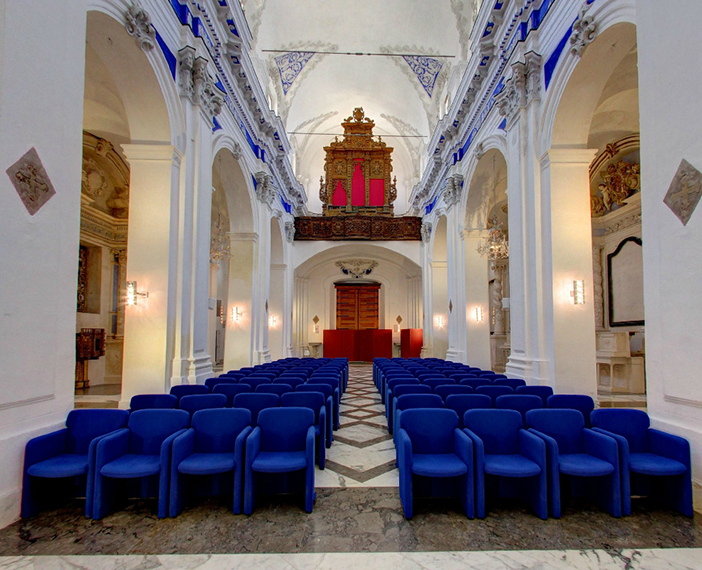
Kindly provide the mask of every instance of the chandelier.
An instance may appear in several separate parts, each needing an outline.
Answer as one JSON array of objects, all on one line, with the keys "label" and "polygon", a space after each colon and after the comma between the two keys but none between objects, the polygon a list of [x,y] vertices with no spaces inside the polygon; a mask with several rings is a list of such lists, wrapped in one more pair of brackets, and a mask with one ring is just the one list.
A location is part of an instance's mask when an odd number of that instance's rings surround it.
[{"label": "chandelier", "polygon": [[231,250],[230,240],[228,236],[221,225],[220,216],[218,216],[218,220],[212,230],[212,234],[210,248],[210,261],[214,264],[224,260],[228,260],[232,257]]},{"label": "chandelier", "polygon": [[[483,257],[487,256],[488,260],[492,261],[506,259],[509,257],[509,245],[507,237],[501,228],[502,224],[498,219],[496,213],[490,221],[490,229],[487,239],[478,245],[477,252]],[[495,157],[493,157],[493,194],[495,207],[497,205],[496,194],[497,179],[496,178]]]}]

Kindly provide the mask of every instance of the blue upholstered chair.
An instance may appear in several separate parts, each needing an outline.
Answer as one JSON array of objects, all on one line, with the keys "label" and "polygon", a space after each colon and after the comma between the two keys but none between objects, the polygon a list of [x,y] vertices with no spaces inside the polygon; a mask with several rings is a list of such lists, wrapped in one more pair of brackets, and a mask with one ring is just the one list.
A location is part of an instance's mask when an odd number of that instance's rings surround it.
[{"label": "blue upholstered chair", "polygon": [[510,386],[515,392],[518,387],[522,387],[526,385],[526,383],[523,379],[511,378],[498,378],[493,380],[493,385],[498,386]]},{"label": "blue upholstered chair", "polygon": [[413,384],[417,385],[421,384],[419,380],[415,378],[405,377],[393,377],[386,380],[385,385],[384,391],[381,395],[381,402],[387,405],[391,405],[391,400],[388,400],[392,391],[394,386],[401,385],[409,385]]},{"label": "blue upholstered chair", "polygon": [[547,467],[545,442],[522,428],[523,422],[521,414],[513,410],[485,410],[475,409],[466,412],[464,420],[465,431],[472,441],[474,450],[476,513],[479,518],[484,518],[486,513],[486,497],[489,491],[503,497],[520,496],[529,503],[539,517],[545,520],[548,516]]},{"label": "blue upholstered chair", "polygon": [[385,407],[386,409],[386,418],[388,422],[388,428],[391,434],[392,432],[392,423],[393,419],[392,414],[394,407],[394,400],[401,395],[410,394],[431,394],[432,390],[431,387],[416,383],[411,384],[400,384],[396,385],[389,391],[388,402]]},{"label": "blue upholstered chair", "polygon": [[476,378],[468,378],[460,380],[459,384],[469,386],[475,391],[476,391],[478,387],[483,386],[491,386],[492,382],[487,379],[480,378],[474,377]]},{"label": "blue upholstered chair", "polygon": [[561,484],[566,476],[569,480],[565,488],[570,488],[572,495],[587,495],[613,516],[621,518],[622,510],[620,473],[617,443],[614,439],[585,427],[582,415],[579,411],[571,409],[538,409],[527,412],[527,423],[530,427],[529,431],[543,439],[546,445],[548,469],[548,478],[551,515],[559,519],[561,515]]},{"label": "blue upholstered chair", "polygon": [[85,516],[92,517],[96,448],[99,441],[105,436],[122,428],[127,424],[129,413],[125,410],[79,409],[70,412],[66,418],[66,428],[31,439],[25,446],[21,511],[22,518],[27,518],[39,512],[55,500],[57,493],[55,484],[57,479],[72,479],[76,483],[75,496],[86,496]]},{"label": "blue upholstered chair", "polygon": [[178,398],[171,394],[140,394],[132,397],[130,401],[130,411],[136,411],[142,409],[173,409],[178,407]]},{"label": "blue upholstered chair", "polygon": [[289,384],[285,383],[273,383],[269,384],[262,384],[257,386],[255,392],[258,393],[268,393],[277,394],[279,397],[286,393],[293,391],[293,387]]},{"label": "blue upholstered chair", "polygon": [[507,386],[500,386],[490,385],[488,386],[480,386],[475,389],[475,394],[483,394],[488,396],[491,398],[494,408],[496,399],[500,396],[514,393],[514,391],[511,387]]},{"label": "blue upholstered chair", "polygon": [[220,376],[206,379],[204,385],[208,387],[211,392],[212,392],[215,386],[221,384],[235,384],[239,383],[243,375],[230,376],[228,375],[222,375]]},{"label": "blue upholstered chair", "polygon": [[444,377],[443,379],[433,378],[429,378],[422,381],[422,384],[429,386],[434,390],[439,386],[448,385],[455,385],[456,383],[455,379],[449,378]]},{"label": "blue upholstered chair", "polygon": [[493,408],[492,401],[489,396],[480,394],[451,394],[446,397],[445,403],[446,407],[456,412],[459,418],[459,428],[463,430],[464,424],[464,416],[466,411],[473,409],[489,409]]},{"label": "blue upholstered chair", "polygon": [[[269,492],[283,492],[290,491],[289,481],[292,477],[282,478],[280,474],[302,472],[304,476],[305,512],[312,512],[315,498],[315,472],[314,468],[315,442],[314,412],[308,408],[271,408],[260,411],[259,424],[248,437],[246,443],[245,469],[244,514],[252,514],[259,485]],[[278,477],[270,477],[274,486],[265,484],[265,475]]]},{"label": "blue upholstered chair", "polygon": [[274,385],[281,384],[285,384],[290,385],[293,390],[299,385],[306,383],[306,378],[301,377],[297,376],[290,376],[282,375],[275,379],[273,383]]},{"label": "blue upholstered chair", "polygon": [[326,375],[316,375],[309,378],[308,383],[313,384],[318,384],[322,383],[330,385],[332,387],[335,406],[333,420],[333,424],[334,430],[339,429],[339,411],[341,392],[339,379],[335,377]]},{"label": "blue upholstered chair", "polygon": [[591,413],[594,409],[594,400],[589,395],[567,394],[556,394],[547,398],[547,407],[553,409],[572,409],[580,411],[583,416],[585,427],[591,427],[591,421],[590,417]]},{"label": "blue upholstered chair", "polygon": [[127,428],[119,430],[99,441],[96,452],[95,481],[95,491],[93,507],[93,519],[101,519],[112,507],[117,490],[116,479],[141,479],[141,496],[150,495],[152,487],[158,497],[158,518],[165,518],[168,513],[169,485],[172,442],[190,426],[190,416],[185,410],[141,410],[132,413],[129,418]]},{"label": "blue upholstered chair", "polygon": [[272,378],[265,376],[261,376],[257,374],[253,374],[241,380],[241,382],[250,385],[252,391],[255,391],[257,387],[262,384],[268,384],[272,383]]},{"label": "blue upholstered chair", "polygon": [[548,386],[520,386],[515,389],[516,394],[523,395],[533,395],[537,396],[541,398],[543,403],[543,407],[547,407],[547,401],[549,396],[553,395],[553,389]]},{"label": "blue upholstered chair", "polygon": [[295,407],[310,408],[315,414],[315,436],[317,444],[317,448],[318,464],[320,469],[325,469],[326,453],[327,432],[328,422],[326,412],[326,399],[324,394],[320,392],[313,392],[299,391],[283,394],[281,398],[281,406],[286,408]]},{"label": "blue upholstered chair", "polygon": [[401,426],[401,417],[404,410],[423,408],[444,408],[445,406],[441,397],[435,394],[408,394],[394,399],[394,406],[392,414],[393,420],[393,428],[392,432],[395,443],[397,446],[397,439],[398,431]]},{"label": "blue upholstered chair", "polygon": [[278,395],[274,394],[250,393],[242,393],[234,396],[233,408],[243,408],[249,410],[251,414],[251,426],[256,428],[259,414],[263,409],[280,407],[280,399]]},{"label": "blue upholstered chair", "polygon": [[231,472],[233,476],[233,514],[240,514],[242,502],[245,441],[251,431],[251,415],[248,410],[227,408],[201,410],[194,413],[192,417],[191,428],[176,438],[173,442],[170,476],[169,516],[175,517],[182,511],[188,489],[197,485],[197,490],[202,492],[202,476],[216,476],[207,478],[209,485],[208,494],[215,495],[222,491],[220,475]]},{"label": "blue upholstered chair", "polygon": [[210,393],[210,388],[204,385],[194,384],[183,384],[181,385],[172,386],[169,393],[177,397],[179,401],[183,396],[193,395],[206,394]]},{"label": "blue upholstered chair", "polygon": [[330,448],[333,441],[333,420],[336,407],[334,399],[333,388],[329,384],[309,382],[296,387],[296,392],[320,392],[325,395],[327,423],[326,434],[326,447]]},{"label": "blue upholstered chair", "polygon": [[464,385],[450,384],[446,384],[442,385],[439,385],[434,388],[434,393],[441,396],[445,402],[448,395],[455,394],[470,394],[474,393],[472,387]]},{"label": "blue upholstered chair", "polygon": [[473,519],[475,512],[474,506],[473,455],[472,444],[468,436],[458,428],[458,417],[454,411],[446,409],[410,409],[403,412],[402,426],[398,434],[398,461],[400,484],[400,497],[406,519],[412,518],[414,495],[418,496],[437,493],[443,496],[459,496],[466,516]]},{"label": "blue upholstered chair", "polygon": [[179,405],[180,409],[187,411],[192,416],[196,411],[215,408],[224,408],[227,404],[227,397],[223,394],[200,394],[198,395],[183,396],[180,400]]},{"label": "blue upholstered chair", "polygon": [[498,396],[495,401],[495,407],[498,409],[514,410],[520,413],[523,421],[523,425],[526,426],[526,413],[530,410],[543,408],[543,402],[539,396],[522,394],[510,394],[506,395]]},{"label": "blue upholstered chair", "polygon": [[238,384],[217,384],[213,389],[213,394],[221,394],[225,395],[227,399],[226,403],[226,407],[232,407],[234,399],[237,394],[251,392],[251,388],[248,384],[240,383]]},{"label": "blue upholstered chair", "polygon": [[683,438],[651,428],[648,414],[641,410],[627,409],[598,409],[591,413],[593,430],[612,437],[618,442],[621,473],[622,503],[623,514],[627,515],[631,514],[631,495],[645,495],[688,516],[693,516],[693,503],[690,446],[688,441]]}]

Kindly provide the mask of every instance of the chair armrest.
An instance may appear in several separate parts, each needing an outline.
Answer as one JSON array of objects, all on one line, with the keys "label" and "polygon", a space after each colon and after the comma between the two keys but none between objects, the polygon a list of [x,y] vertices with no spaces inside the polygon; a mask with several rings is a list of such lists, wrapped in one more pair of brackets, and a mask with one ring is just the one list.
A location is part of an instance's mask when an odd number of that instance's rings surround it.
[{"label": "chair armrest", "polygon": [[99,473],[101,468],[108,463],[126,454],[128,450],[130,435],[130,430],[125,427],[101,439],[98,443],[96,453],[96,473]]},{"label": "chair armrest", "polygon": [[184,433],[175,438],[173,442],[171,465],[173,474],[177,473],[177,468],[181,461],[182,461],[194,453],[195,433],[194,429],[190,428]]},{"label": "chair armrest", "polygon": [[27,442],[25,449],[25,457],[24,461],[25,469],[35,464],[65,452],[68,433],[67,427],[60,430],[34,438]]},{"label": "chair armrest", "polygon": [[467,465],[470,472],[473,472],[473,443],[470,437],[460,429],[456,428],[454,431],[454,446],[456,455]]},{"label": "chair armrest", "polygon": [[257,426],[255,429],[253,429],[246,439],[245,451],[246,455],[246,463],[250,465],[260,452],[261,440],[261,428]]},{"label": "chair armrest", "polygon": [[250,426],[246,426],[240,433],[237,437],[235,441],[235,458],[236,466],[243,466],[245,448],[247,439],[250,434],[254,429]]},{"label": "chair armrest", "polygon": [[412,462],[412,446],[411,441],[405,429],[400,429],[397,433],[398,440],[397,444],[398,454],[398,468],[406,472],[411,473]]},{"label": "chair armrest", "polygon": [[520,428],[519,433],[519,438],[520,454],[529,459],[541,467],[542,471],[545,472],[546,468],[546,444],[544,440],[532,433],[530,433],[526,430]]},{"label": "chair armrest", "polygon": [[172,454],[172,446],[176,438],[184,434],[189,430],[184,428],[177,431],[166,438],[162,443],[160,452],[161,474],[170,473],[170,466]]},{"label": "chair armrest", "polygon": [[307,465],[314,465],[315,457],[315,426],[311,425],[308,429],[306,436],[306,453]]},{"label": "chair armrest", "polygon": [[464,427],[463,433],[471,440],[474,452],[475,469],[482,473],[484,470],[484,443],[480,437],[469,429]]},{"label": "chair armrest", "polygon": [[629,448],[628,441],[624,436],[596,427],[591,429],[596,433],[610,437],[617,442],[619,450],[619,456],[621,463],[622,470],[626,470],[628,474],[629,466]]},{"label": "chair armrest", "polygon": [[618,444],[613,438],[588,428],[583,428],[583,440],[585,452],[589,454],[613,465],[618,472],[619,467]]},{"label": "chair armrest", "polygon": [[319,413],[319,418],[320,436],[322,440],[326,440],[326,430],[327,420],[326,405],[321,405]]},{"label": "chair armrest", "polygon": [[683,464],[690,470],[691,461],[690,454],[690,446],[688,441],[681,437],[655,429],[649,428],[648,432],[650,449],[652,453],[671,459],[676,460]]},{"label": "chair armrest", "polygon": [[528,432],[540,438],[545,443],[547,459],[555,470],[556,474],[559,470],[559,454],[558,445],[555,439],[533,428],[529,428]]}]

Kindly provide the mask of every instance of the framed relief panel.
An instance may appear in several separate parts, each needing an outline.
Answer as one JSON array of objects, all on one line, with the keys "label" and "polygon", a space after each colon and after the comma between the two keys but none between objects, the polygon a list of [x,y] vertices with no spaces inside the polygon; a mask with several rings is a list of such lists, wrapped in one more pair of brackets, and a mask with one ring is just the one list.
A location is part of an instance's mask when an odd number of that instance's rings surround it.
[{"label": "framed relief panel", "polygon": [[609,315],[609,323],[611,327],[624,326],[644,326],[643,268],[642,243],[641,238],[633,237],[628,237],[621,242],[613,253],[607,255]]}]

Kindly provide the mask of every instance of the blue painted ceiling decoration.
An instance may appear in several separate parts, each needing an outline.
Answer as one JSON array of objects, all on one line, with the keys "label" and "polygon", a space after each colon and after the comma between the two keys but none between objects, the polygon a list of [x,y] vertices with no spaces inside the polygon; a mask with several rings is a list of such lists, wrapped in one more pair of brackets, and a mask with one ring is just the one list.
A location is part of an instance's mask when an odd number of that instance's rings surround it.
[{"label": "blue painted ceiling decoration", "polygon": [[441,70],[443,64],[438,60],[430,57],[416,56],[409,56],[405,55],[403,57],[412,70],[416,75],[424,89],[431,98],[437,77]]},{"label": "blue painted ceiling decoration", "polygon": [[314,55],[314,52],[290,52],[274,58],[275,62],[280,74],[283,91],[286,96],[294,81],[302,71],[305,66]]}]

